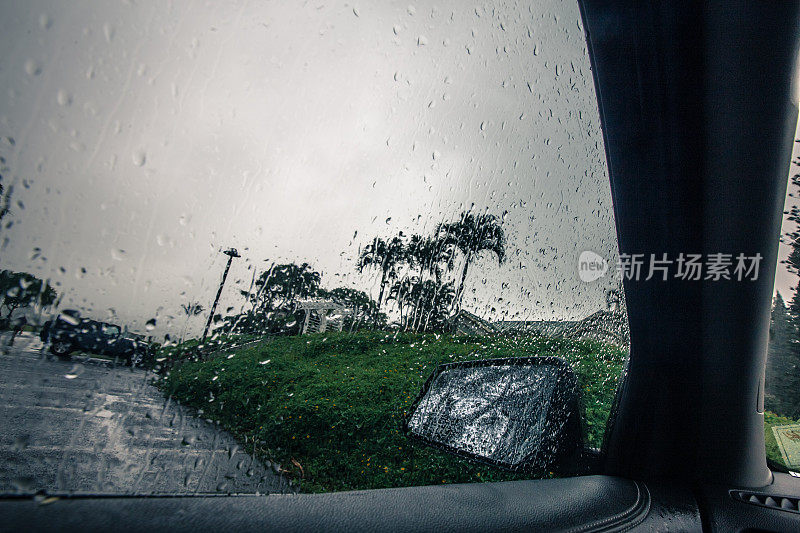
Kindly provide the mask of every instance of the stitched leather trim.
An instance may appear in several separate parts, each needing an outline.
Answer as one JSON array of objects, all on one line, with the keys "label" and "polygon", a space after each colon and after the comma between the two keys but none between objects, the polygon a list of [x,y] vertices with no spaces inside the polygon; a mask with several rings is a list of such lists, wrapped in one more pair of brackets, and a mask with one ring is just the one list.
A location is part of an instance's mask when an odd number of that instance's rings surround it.
[{"label": "stitched leather trim", "polygon": [[637,491],[637,495],[633,504],[627,509],[615,515],[592,522],[569,530],[570,533],[599,532],[626,531],[642,522],[649,512],[651,503],[651,499],[649,491],[645,484],[633,481]]}]

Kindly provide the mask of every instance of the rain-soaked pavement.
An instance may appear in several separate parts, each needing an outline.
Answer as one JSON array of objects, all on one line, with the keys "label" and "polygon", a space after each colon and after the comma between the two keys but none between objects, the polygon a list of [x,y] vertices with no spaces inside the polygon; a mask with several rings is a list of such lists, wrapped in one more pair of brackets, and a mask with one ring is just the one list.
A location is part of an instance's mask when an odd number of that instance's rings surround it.
[{"label": "rain-soaked pavement", "polygon": [[[8,493],[137,494],[262,493],[288,491],[285,481],[238,448],[233,438],[213,425],[192,415],[189,410],[166,400],[149,382],[153,376],[142,370],[111,366],[102,360],[77,357],[71,363],[48,358],[39,340],[28,334],[18,338],[7,353],[0,352],[0,493]],[[0,346],[5,347],[9,334],[3,334]]]}]

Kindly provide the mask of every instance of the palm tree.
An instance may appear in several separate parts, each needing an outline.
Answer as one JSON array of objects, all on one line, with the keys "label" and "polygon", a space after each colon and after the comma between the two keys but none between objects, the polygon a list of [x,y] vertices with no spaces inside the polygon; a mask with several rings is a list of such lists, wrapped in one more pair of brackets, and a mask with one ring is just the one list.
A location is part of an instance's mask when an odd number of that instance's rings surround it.
[{"label": "palm tree", "polygon": [[409,314],[414,305],[414,290],[420,283],[419,277],[413,277],[405,276],[404,278],[394,283],[390,289],[387,300],[396,300],[400,316],[400,324],[402,329],[406,330],[409,319]]},{"label": "palm tree", "polygon": [[6,165],[6,159],[2,156],[0,156],[0,221],[11,212],[9,208],[10,204],[13,186],[6,188],[3,183],[5,174],[10,170]]},{"label": "palm tree", "polygon": [[446,272],[452,271],[455,267],[456,252],[457,248],[452,244],[440,238],[434,238],[430,240],[429,262],[427,269],[436,281],[437,285],[442,286],[443,282],[443,277]]},{"label": "palm tree", "polygon": [[[414,310],[411,319],[411,326],[416,332],[421,326],[423,330],[427,328],[431,311],[435,306],[438,310],[440,300],[439,293],[443,286],[443,275],[454,268],[455,256],[455,246],[445,241],[438,236],[430,237],[418,235],[412,235],[406,248],[407,261],[412,269],[417,269],[416,281],[408,299]],[[425,279],[426,273],[431,279]],[[427,319],[423,322],[427,312]]]},{"label": "palm tree", "polygon": [[189,319],[195,316],[199,315],[205,311],[203,305],[198,302],[187,302],[189,303],[181,304],[181,308],[186,316],[187,316],[187,320],[182,327],[179,338],[178,342],[181,343],[183,342],[187,331]]},{"label": "palm tree", "polygon": [[189,317],[195,316],[203,312],[204,310],[203,306],[197,302],[182,304],[181,307],[185,314]]},{"label": "palm tree", "polygon": [[[423,306],[423,312],[419,314],[418,321],[415,328],[427,331],[432,327],[435,329],[442,329],[446,324],[448,316],[448,311],[452,306],[455,296],[455,292],[454,285],[452,281],[442,284],[437,283],[433,285],[429,280],[426,292],[426,300]],[[424,313],[424,323],[420,322]]]},{"label": "palm tree", "polygon": [[486,213],[474,214],[468,210],[462,213],[458,221],[439,224],[436,232],[442,242],[453,245],[464,255],[464,263],[457,288],[454,303],[455,311],[458,312],[463,295],[464,286],[470,264],[483,252],[493,253],[498,258],[498,263],[502,264],[505,258],[505,251],[506,241],[501,221],[497,216]]},{"label": "palm tree", "polygon": [[455,296],[455,292],[452,281],[440,284],[433,280],[424,280],[413,284],[408,295],[409,302],[413,307],[407,322],[413,331],[427,331],[431,326],[435,329],[441,328],[447,320],[449,310]]},{"label": "palm tree", "polygon": [[402,239],[399,237],[395,237],[388,242],[376,236],[372,243],[367,244],[361,252],[357,264],[357,268],[360,273],[367,268],[378,268],[381,273],[380,288],[377,303],[379,309],[381,308],[385,289],[389,282],[397,277],[397,267],[406,260],[406,249]]},{"label": "palm tree", "polygon": [[455,295],[454,285],[452,281],[442,284],[431,279],[423,280],[415,276],[406,276],[392,285],[387,300],[396,300],[400,315],[400,326],[403,330],[426,331],[433,329],[441,329],[445,326]]},{"label": "palm tree", "polygon": [[454,261],[455,257],[453,245],[437,237],[425,237],[415,234],[410,237],[408,245],[406,247],[406,256],[407,260],[412,267],[418,268],[418,274],[421,279],[426,272],[433,276],[440,282],[444,270],[451,270],[454,266]]}]

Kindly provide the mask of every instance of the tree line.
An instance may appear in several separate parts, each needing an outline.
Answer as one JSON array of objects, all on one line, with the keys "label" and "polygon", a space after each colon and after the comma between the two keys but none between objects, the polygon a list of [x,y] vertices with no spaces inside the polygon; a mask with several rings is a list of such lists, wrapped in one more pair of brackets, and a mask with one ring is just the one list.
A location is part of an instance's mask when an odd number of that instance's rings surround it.
[{"label": "tree line", "polygon": [[500,265],[504,262],[506,255],[506,241],[501,219],[490,213],[476,213],[466,210],[455,221],[439,223],[430,235],[413,234],[407,238],[402,232],[387,241],[377,236],[361,249],[357,264],[359,273],[369,269],[377,273],[378,293],[377,307],[382,310],[390,300],[394,302],[399,313],[399,327],[404,330],[417,331],[445,330],[460,311],[469,267],[483,254],[493,255]]},{"label": "tree line", "polygon": [[779,414],[795,418],[800,417],[800,338],[798,334],[798,316],[789,310],[779,292],[775,297],[773,305],[769,336],[769,343],[765,379],[765,408]]},{"label": "tree line", "polygon": [[[359,273],[372,273],[377,277],[377,301],[364,291],[343,287],[328,289],[321,287],[322,275],[308,263],[273,264],[265,271],[254,275],[248,290],[239,290],[245,302],[239,311],[215,318],[216,330],[237,333],[298,333],[305,314],[297,308],[300,301],[313,298],[332,300],[349,311],[342,319],[344,329],[383,328],[389,325],[408,331],[443,331],[449,329],[460,310],[469,269],[482,254],[490,254],[501,264],[505,258],[506,241],[500,217],[487,213],[476,213],[466,210],[453,221],[439,223],[429,235],[413,234],[407,237],[402,231],[390,238],[375,237],[359,248],[356,269]],[[194,303],[183,305],[185,315],[192,317],[203,307]],[[397,322],[388,325],[388,318],[394,309]]]},{"label": "tree line", "polygon": [[[313,298],[331,300],[339,304],[351,313],[341,317],[344,322],[343,327],[348,329],[365,328],[379,328],[386,325],[386,316],[378,311],[377,305],[365,292],[354,289],[341,287],[330,290],[321,286],[322,274],[318,272],[307,262],[298,265],[294,263],[273,264],[266,270],[254,276],[248,290],[240,290],[240,294],[244,299],[244,303],[238,312],[230,313],[234,308],[228,308],[229,314],[223,318],[221,314],[213,318],[216,325],[215,330],[220,332],[262,334],[266,333],[281,334],[296,334],[300,332],[305,311],[298,310],[299,301]],[[184,305],[184,312],[189,316],[193,316],[199,304]]]},{"label": "tree line", "polygon": [[[769,346],[765,379],[765,408],[782,415],[800,419],[800,284],[799,282],[787,307],[779,292],[774,299],[770,329]],[[787,213],[789,221],[795,223],[795,229],[785,234],[783,238],[791,247],[791,251],[785,263],[791,273],[800,274],[800,206],[793,205]],[[791,179],[791,186],[800,190],[800,174],[795,173]],[[800,158],[795,158],[792,165],[800,167]],[[789,196],[796,198],[796,193]]]}]

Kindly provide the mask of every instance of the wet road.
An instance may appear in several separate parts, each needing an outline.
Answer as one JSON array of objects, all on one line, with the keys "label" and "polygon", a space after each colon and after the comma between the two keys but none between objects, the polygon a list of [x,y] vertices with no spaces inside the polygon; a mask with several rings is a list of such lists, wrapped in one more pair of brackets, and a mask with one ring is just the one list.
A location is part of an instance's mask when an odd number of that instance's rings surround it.
[{"label": "wet road", "polygon": [[[48,360],[39,340],[28,334],[18,338],[8,352],[0,355],[0,493],[31,493],[35,492],[85,494],[166,494],[287,492],[286,483],[269,469],[240,450],[232,437],[209,423],[193,416],[189,410],[168,401],[149,383],[153,375],[142,370],[110,366],[101,360],[76,357],[72,362]],[[5,346],[9,334],[0,337],[0,345]]]}]

